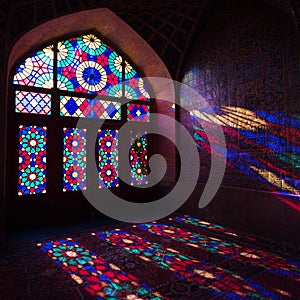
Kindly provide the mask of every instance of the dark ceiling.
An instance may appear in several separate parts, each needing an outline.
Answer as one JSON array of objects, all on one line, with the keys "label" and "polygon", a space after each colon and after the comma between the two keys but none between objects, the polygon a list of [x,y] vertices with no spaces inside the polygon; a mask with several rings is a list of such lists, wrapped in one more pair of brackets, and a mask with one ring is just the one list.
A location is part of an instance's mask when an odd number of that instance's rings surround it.
[{"label": "dark ceiling", "polygon": [[[128,24],[146,40],[162,59],[168,68],[173,78],[178,79],[180,68],[191,41],[196,33],[199,32],[209,16],[217,5],[224,1],[218,0],[190,0],[186,1],[178,0],[162,0],[158,1],[142,0],[105,0],[101,1],[93,0],[53,0],[49,1],[41,0],[28,0],[14,1],[2,0],[0,3],[0,56],[0,66],[5,67],[5,59],[16,40],[26,32],[36,26],[50,19],[81,10],[103,7],[107,7],[115,13]],[[297,10],[300,7],[299,0],[273,0],[267,2],[273,2],[285,10],[293,17],[297,20]]]}]

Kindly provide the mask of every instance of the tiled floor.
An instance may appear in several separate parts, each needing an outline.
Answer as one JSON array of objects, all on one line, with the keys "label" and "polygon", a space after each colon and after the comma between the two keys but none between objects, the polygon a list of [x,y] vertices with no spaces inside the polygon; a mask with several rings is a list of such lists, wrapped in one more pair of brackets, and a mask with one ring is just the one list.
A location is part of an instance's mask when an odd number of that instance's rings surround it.
[{"label": "tiled floor", "polygon": [[[1,250],[0,269],[0,299],[136,299],[239,299],[300,299],[300,249],[292,244],[276,242],[232,230],[200,220],[191,216],[174,216],[158,222],[139,224],[112,223],[108,220],[93,224],[89,222],[63,228],[49,229],[27,234],[28,239],[24,242],[26,234],[11,239],[11,244]],[[45,239],[46,232],[53,236]]]}]

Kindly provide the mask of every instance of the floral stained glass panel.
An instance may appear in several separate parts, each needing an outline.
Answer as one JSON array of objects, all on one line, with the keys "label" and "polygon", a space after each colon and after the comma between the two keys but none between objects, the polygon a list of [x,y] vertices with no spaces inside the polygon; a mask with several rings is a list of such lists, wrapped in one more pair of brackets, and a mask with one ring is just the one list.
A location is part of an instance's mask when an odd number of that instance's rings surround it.
[{"label": "floral stained glass panel", "polygon": [[147,175],[149,174],[149,170],[147,152],[147,139],[146,134],[138,133],[136,135],[132,134],[130,151],[129,152],[130,157],[131,179],[131,184],[134,185],[138,185],[147,184]]},{"label": "floral stained glass panel", "polygon": [[18,184],[18,195],[26,195],[33,194],[46,193],[46,141],[47,129],[46,127],[30,126],[25,126],[21,125],[19,128],[19,164],[18,177],[19,175]]},{"label": "floral stained glass panel", "polygon": [[31,92],[23,91],[16,91],[15,96],[15,112],[20,113],[30,113],[37,114],[50,115],[51,113],[51,95],[49,94]]},{"label": "floral stained glass panel", "polygon": [[71,191],[86,190],[86,129],[74,128],[64,128],[63,131],[63,191]]},{"label": "floral stained glass panel", "polygon": [[53,87],[53,66],[54,58],[53,45],[47,47],[42,50],[37,52],[20,64],[13,79],[13,83],[16,84],[29,86],[40,87],[49,89]]},{"label": "floral stained glass panel", "polygon": [[65,96],[60,96],[60,116],[68,116],[86,118],[95,118],[106,119],[121,120],[121,102],[116,102],[101,100],[92,99],[75,97]]},{"label": "floral stained glass panel", "polygon": [[109,130],[101,129],[98,134],[98,143],[99,165],[99,177],[100,175],[99,186],[102,187],[116,187],[119,185],[118,182],[118,130]]},{"label": "floral stained glass panel", "polygon": [[119,97],[121,96],[120,91],[122,92],[122,57],[115,52],[101,40],[93,34],[91,34],[73,38],[58,43],[58,88],[62,90],[105,95]]}]

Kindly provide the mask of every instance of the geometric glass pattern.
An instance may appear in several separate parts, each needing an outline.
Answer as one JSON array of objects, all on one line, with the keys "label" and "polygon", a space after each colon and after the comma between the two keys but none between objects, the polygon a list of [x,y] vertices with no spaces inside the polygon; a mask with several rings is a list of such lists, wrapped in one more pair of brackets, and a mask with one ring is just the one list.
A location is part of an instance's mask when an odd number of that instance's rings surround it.
[{"label": "geometric glass pattern", "polygon": [[100,178],[99,183],[99,187],[116,187],[119,185],[118,182],[118,130],[110,130],[100,129],[98,135],[98,144],[99,166],[99,174]]},{"label": "geometric glass pattern", "polygon": [[46,193],[46,141],[47,127],[31,126],[27,126],[19,125],[19,149],[18,188],[18,195],[24,195],[33,194]]},{"label": "geometric glass pattern", "polygon": [[68,273],[77,284],[84,286],[85,290],[89,292],[94,299],[130,299],[134,300],[143,299],[160,300],[161,298],[151,293],[151,289],[145,284],[139,283],[137,278],[133,275],[122,271],[117,265],[110,263],[100,256],[93,252],[87,249],[72,239],[68,238],[66,239],[52,241],[48,241],[42,244],[37,244],[42,248],[40,249],[56,262],[55,263]]},{"label": "geometric glass pattern", "polygon": [[127,116],[128,114],[127,120],[129,121],[148,122],[149,122],[150,115],[149,106],[145,105],[137,104],[129,103],[131,104],[127,104]]},{"label": "geometric glass pattern", "polygon": [[122,57],[114,51],[101,40],[92,34],[69,39],[58,43],[57,72],[58,70],[58,88],[62,90],[113,96],[118,97],[115,89],[122,81]]},{"label": "geometric glass pattern", "polygon": [[147,155],[147,138],[145,134],[137,133],[136,135],[132,135],[129,156],[131,172],[131,185],[137,185],[148,184],[147,180],[149,172],[148,160]]},{"label": "geometric glass pattern", "polygon": [[129,99],[136,100],[150,101],[150,96],[148,90],[148,89],[144,81],[127,61],[125,61],[125,94],[124,96]]},{"label": "geometric glass pattern", "polygon": [[86,118],[95,118],[106,119],[121,120],[121,106],[120,102],[116,102],[101,100],[83,98],[66,96],[60,96],[60,115],[63,116],[79,117]]},{"label": "geometric glass pattern", "polygon": [[86,129],[76,128],[64,128],[63,131],[63,191],[71,191],[86,190]]},{"label": "geometric glass pattern", "polygon": [[51,113],[51,95],[49,94],[38,93],[23,91],[16,91],[15,100],[15,112],[20,113],[28,113],[39,114],[50,115]]},{"label": "geometric glass pattern", "polygon": [[[31,54],[18,65],[12,81],[15,86],[14,92],[15,98],[15,113],[35,114],[47,116],[53,116],[68,117],[125,121],[150,122],[150,105],[128,103],[123,109],[121,99],[125,99],[144,101],[150,101],[150,94],[145,80],[141,78],[132,65],[97,36],[93,34],[84,34],[57,42]],[[63,147],[63,191],[74,191],[86,188],[86,129],[80,129],[64,128],[63,139],[59,140],[65,144],[57,147]],[[99,187],[118,187],[118,130],[100,130],[98,139],[114,139],[116,147],[102,149],[98,148],[99,163],[98,167],[99,173]],[[139,138],[141,142],[134,141],[134,145],[130,148],[132,185],[146,184],[148,171],[147,162],[147,140],[142,134]],[[81,137],[82,142],[77,143],[83,147],[80,151],[68,142],[73,136],[77,138]],[[61,117],[62,127],[67,127]],[[101,95],[102,99],[95,99],[96,95]],[[20,86],[27,86],[26,91]],[[55,102],[59,100],[59,107]],[[35,189],[40,190],[38,184]],[[54,106],[51,100],[55,101]]]},{"label": "geometric glass pattern", "polygon": [[53,65],[54,59],[53,46],[48,46],[42,50],[37,52],[20,64],[13,79],[13,83],[16,84],[30,86],[47,88],[49,89],[53,87]]}]

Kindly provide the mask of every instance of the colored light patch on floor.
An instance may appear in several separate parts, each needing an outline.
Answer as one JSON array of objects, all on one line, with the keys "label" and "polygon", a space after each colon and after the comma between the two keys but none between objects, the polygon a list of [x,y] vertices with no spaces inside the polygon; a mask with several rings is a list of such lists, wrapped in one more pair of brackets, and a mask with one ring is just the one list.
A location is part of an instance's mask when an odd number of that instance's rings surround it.
[{"label": "colored light patch on floor", "polygon": [[76,283],[82,286],[93,296],[97,297],[97,299],[145,299],[158,300],[162,299],[160,296],[152,294],[150,288],[143,284],[138,283],[137,278],[130,274],[121,271],[119,267],[106,261],[102,258],[71,239],[61,239],[63,240],[49,241],[42,244],[38,244],[42,251],[55,261],[64,271],[68,272]]},{"label": "colored light patch on floor", "polygon": [[256,265],[268,269],[272,268],[272,272],[284,273],[290,276],[296,276],[300,271],[299,266],[287,262],[283,258],[271,253],[268,253],[259,249],[243,247],[235,243],[220,239],[204,234],[193,233],[184,229],[154,222],[151,223],[139,224],[138,227],[151,233],[175,240],[177,241],[186,243],[186,245],[200,249],[206,250],[212,253],[216,253],[232,260],[239,260],[243,262],[249,263],[249,265]]},{"label": "colored light patch on floor", "polygon": [[289,258],[290,254],[289,253],[285,254],[284,252],[285,257],[282,257],[274,253],[270,253],[255,248],[255,246],[258,247],[259,243],[256,238],[240,232],[236,232],[232,230],[227,229],[222,226],[203,221],[194,217],[185,215],[180,217],[169,218],[169,220],[176,221],[180,223],[193,225],[194,226],[207,229],[211,232],[215,232],[219,234],[228,235],[226,236],[236,237],[237,241],[241,242],[241,239],[245,239],[248,243],[251,242],[254,248],[247,248],[240,246],[234,250],[235,255],[234,259],[239,259],[267,268],[270,273],[277,275],[285,275],[298,281],[300,280],[300,269],[299,262],[295,260]]},{"label": "colored light patch on floor", "polygon": [[172,217],[168,219],[171,221],[175,221],[180,223],[185,224],[193,225],[200,228],[207,229],[207,230],[221,234],[224,234],[230,236],[238,237],[242,237],[247,240],[251,242],[256,241],[256,239],[255,238],[248,235],[246,235],[242,233],[233,231],[234,230],[227,229],[222,226],[204,221],[191,216],[185,215],[184,216],[176,217]]},{"label": "colored light patch on floor", "polygon": [[[177,277],[187,279],[211,290],[215,295],[224,297],[224,299],[240,299],[237,297],[243,297],[247,298],[252,297],[258,299],[278,299],[278,292],[268,290],[257,282],[247,278],[242,277],[229,270],[225,270],[210,263],[205,261],[200,261],[189,256],[183,255],[175,249],[163,247],[161,244],[151,242],[133,234],[117,229],[98,233],[99,239],[126,250],[130,253],[138,256],[143,260],[150,263],[154,263],[161,268],[174,272]],[[244,284],[244,280],[248,280],[248,284]]]}]

